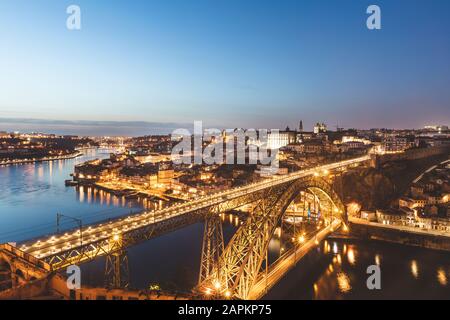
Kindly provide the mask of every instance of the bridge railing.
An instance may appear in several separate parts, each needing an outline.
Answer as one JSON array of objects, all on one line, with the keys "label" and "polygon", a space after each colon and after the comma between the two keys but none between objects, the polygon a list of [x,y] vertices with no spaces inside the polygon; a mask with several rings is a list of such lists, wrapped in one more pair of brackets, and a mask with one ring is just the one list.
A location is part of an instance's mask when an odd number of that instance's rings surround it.
[{"label": "bridge railing", "polygon": [[25,252],[24,252],[10,244],[0,244],[0,249],[2,249],[24,260],[25,260],[34,265],[40,267],[40,268],[50,272],[53,268],[47,263]]}]

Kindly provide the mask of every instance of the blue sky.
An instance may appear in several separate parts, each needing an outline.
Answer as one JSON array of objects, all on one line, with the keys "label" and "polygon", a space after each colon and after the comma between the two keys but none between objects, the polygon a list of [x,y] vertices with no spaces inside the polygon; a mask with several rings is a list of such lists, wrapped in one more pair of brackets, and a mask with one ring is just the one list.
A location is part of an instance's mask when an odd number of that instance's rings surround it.
[{"label": "blue sky", "polygon": [[[448,20],[450,1],[446,0],[334,0],[147,0],[143,1],[85,0],[2,0],[0,4],[0,117],[76,120],[173,122],[189,123],[201,119],[209,126],[274,128],[297,125],[302,118],[308,128],[318,121],[325,121],[331,126],[366,128],[371,127],[419,127],[431,123],[450,124],[450,26]],[[82,31],[68,31],[65,26],[67,15],[65,11],[69,4],[78,4],[82,11]],[[380,5],[382,12],[382,31],[369,31],[366,27],[366,8],[371,4]]]}]

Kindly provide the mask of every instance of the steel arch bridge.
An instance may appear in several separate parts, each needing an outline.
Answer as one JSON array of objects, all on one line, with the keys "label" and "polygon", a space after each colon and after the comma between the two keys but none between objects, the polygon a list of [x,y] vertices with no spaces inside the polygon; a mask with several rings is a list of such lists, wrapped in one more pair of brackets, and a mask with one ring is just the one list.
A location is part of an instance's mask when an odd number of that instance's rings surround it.
[{"label": "steel arch bridge", "polygon": [[256,201],[249,219],[238,229],[226,247],[224,247],[221,220],[217,214],[213,214],[206,220],[199,280],[199,289],[209,294],[212,290],[219,291],[222,297],[241,299],[248,299],[260,273],[268,249],[269,243],[291,202],[304,191],[310,192],[322,202],[327,200],[331,205],[331,209],[327,213],[329,224],[334,219],[347,220],[346,210],[342,200],[330,183],[319,177],[310,176],[301,178],[293,182],[268,189],[261,198]]},{"label": "steel arch bridge", "polygon": [[[286,175],[276,176],[246,185],[214,193],[154,211],[145,211],[137,214],[83,226],[72,230],[25,241],[14,247],[8,246],[0,249],[19,257],[27,256],[34,266],[43,267],[47,273],[58,271],[71,265],[84,263],[106,255],[107,264],[105,269],[106,285],[112,287],[122,286],[125,282],[121,276],[127,274],[126,260],[126,248],[176,230],[190,224],[206,220],[205,236],[202,251],[199,281],[199,287],[204,288],[215,281],[230,295],[225,297],[245,299],[249,297],[249,292],[253,287],[261,265],[262,256],[275,227],[283,216],[289,204],[302,190],[306,190],[322,202],[329,201],[334,209],[328,215],[336,215],[346,221],[345,209],[339,197],[330,184],[321,178],[331,181],[340,176],[349,168],[353,168],[372,161],[371,155],[327,164],[301,170]],[[229,244],[225,248],[220,215],[248,204],[252,209],[252,214],[246,223],[238,230]]]}]

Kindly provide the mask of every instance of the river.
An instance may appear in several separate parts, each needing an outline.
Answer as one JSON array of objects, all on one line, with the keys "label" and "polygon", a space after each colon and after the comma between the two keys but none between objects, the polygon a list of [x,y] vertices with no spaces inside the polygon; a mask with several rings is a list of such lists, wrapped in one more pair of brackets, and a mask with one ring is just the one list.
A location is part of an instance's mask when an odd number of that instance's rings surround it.
[{"label": "river", "polygon": [[[314,251],[310,253],[269,292],[266,298],[273,299],[450,299],[450,254],[428,250],[383,243],[333,241],[327,240]],[[74,159],[12,166],[0,167],[0,242],[18,242],[56,231],[56,213],[83,219],[84,224],[99,221],[142,210],[145,204],[138,200],[130,201],[88,188],[65,187],[64,182],[72,172],[75,165],[91,159],[108,157],[110,150],[88,150],[83,152],[83,156]],[[203,224],[195,224],[182,229],[130,248],[128,252],[131,288],[143,289],[154,283],[167,290],[189,291],[197,282],[203,232]],[[82,282],[89,285],[103,285],[104,257],[82,266]],[[366,285],[368,265],[378,264],[381,269],[381,290],[369,290]],[[234,217],[224,224],[225,239],[229,239],[240,222]],[[279,243],[274,239],[270,246],[272,257],[279,252]],[[66,219],[62,228],[72,228],[77,227],[73,221]]]}]

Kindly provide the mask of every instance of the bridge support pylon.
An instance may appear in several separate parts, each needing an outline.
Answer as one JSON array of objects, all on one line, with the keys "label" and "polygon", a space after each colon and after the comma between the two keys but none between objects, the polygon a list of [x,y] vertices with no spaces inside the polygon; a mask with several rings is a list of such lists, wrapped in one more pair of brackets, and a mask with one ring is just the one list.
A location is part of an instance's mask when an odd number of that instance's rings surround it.
[{"label": "bridge support pylon", "polygon": [[202,251],[200,269],[198,285],[199,287],[212,277],[213,275],[217,275],[220,268],[220,259],[224,249],[224,244],[222,224],[221,218],[219,214],[208,214],[205,220],[204,234],[203,239]]},{"label": "bridge support pylon", "polygon": [[122,249],[122,244],[121,246],[122,239],[117,237],[112,240],[110,245],[119,247],[119,249],[111,252],[106,256],[105,275],[105,287],[109,289],[125,289],[129,287],[130,274],[129,271],[128,256],[126,250]]},{"label": "bridge support pylon", "polygon": [[125,251],[113,253],[106,257],[105,278],[105,287],[110,289],[114,289],[118,288],[125,289],[129,287],[129,274],[128,257]]}]

